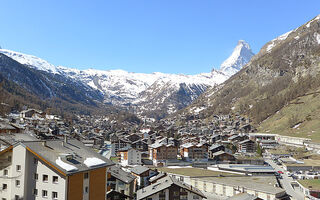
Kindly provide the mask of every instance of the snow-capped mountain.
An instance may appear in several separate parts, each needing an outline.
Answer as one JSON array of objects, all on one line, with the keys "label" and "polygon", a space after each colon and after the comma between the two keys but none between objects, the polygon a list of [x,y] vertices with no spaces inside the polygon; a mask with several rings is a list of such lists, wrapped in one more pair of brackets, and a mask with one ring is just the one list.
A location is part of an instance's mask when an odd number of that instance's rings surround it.
[{"label": "snow-capped mountain", "polygon": [[29,55],[13,51],[0,48],[0,53],[4,54],[9,57],[13,59],[22,64],[27,65],[32,68],[34,68],[38,70],[45,71],[50,73],[54,73],[54,74],[58,73],[58,71],[56,67],[48,62],[42,59],[32,55]]},{"label": "snow-capped mountain", "polygon": [[220,68],[220,72],[221,72],[230,77],[231,76],[239,71],[242,67],[243,66],[249,62],[254,54],[251,49],[249,44],[243,40],[239,40],[237,45],[234,49],[231,55],[221,64]]},{"label": "snow-capped mountain", "polygon": [[166,74],[158,72],[149,74],[128,72],[123,70],[111,70],[107,71],[91,69],[83,70],[59,66],[55,66],[46,61],[35,56],[25,54],[4,49],[0,49],[0,53],[4,54],[9,57],[31,68],[46,72],[58,76],[58,75],[81,83],[86,86],[102,93],[104,97],[104,103],[123,106],[128,106],[137,113],[142,115],[153,112],[162,113],[158,115],[150,114],[148,115],[158,118],[174,112],[188,105],[208,88],[222,83],[239,70],[243,65],[247,63],[253,54],[248,44],[240,40],[232,55],[221,65],[221,71],[213,70],[208,73],[203,73],[195,75],[171,74]]}]

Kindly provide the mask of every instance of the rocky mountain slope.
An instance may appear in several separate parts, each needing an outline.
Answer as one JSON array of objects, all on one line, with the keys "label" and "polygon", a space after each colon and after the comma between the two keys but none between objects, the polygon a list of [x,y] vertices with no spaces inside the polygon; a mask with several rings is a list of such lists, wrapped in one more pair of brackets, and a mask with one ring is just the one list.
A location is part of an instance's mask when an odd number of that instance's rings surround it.
[{"label": "rocky mountain slope", "polygon": [[289,134],[288,135],[314,138],[318,137],[320,133],[319,117],[320,106],[317,102],[318,95],[320,91],[320,16],[318,16],[300,27],[276,38],[264,45],[258,54],[253,57],[249,63],[236,74],[222,84],[207,91],[202,95],[196,101],[180,114],[187,115],[195,115],[194,110],[202,109],[199,114],[203,118],[210,118],[215,113],[238,113],[249,116],[253,120],[260,131]]},{"label": "rocky mountain slope", "polygon": [[[38,95],[49,98],[57,95],[61,98],[72,100],[87,101],[91,103],[95,101],[127,108],[140,116],[145,116],[157,119],[162,118],[187,106],[201,94],[209,88],[222,83],[241,68],[245,64],[250,60],[253,54],[248,44],[243,41],[239,41],[231,56],[224,62],[220,71],[214,70],[208,73],[203,73],[195,75],[167,74],[157,72],[152,74],[134,73],[128,72],[121,70],[112,70],[106,71],[90,69],[86,70],[81,70],[59,66],[55,66],[44,60],[34,56],[8,50],[0,49],[1,53],[32,69],[35,74],[36,79],[31,81],[27,80],[23,76],[23,72],[12,77],[12,80]],[[14,73],[7,68],[3,72],[10,80],[9,73]]]}]

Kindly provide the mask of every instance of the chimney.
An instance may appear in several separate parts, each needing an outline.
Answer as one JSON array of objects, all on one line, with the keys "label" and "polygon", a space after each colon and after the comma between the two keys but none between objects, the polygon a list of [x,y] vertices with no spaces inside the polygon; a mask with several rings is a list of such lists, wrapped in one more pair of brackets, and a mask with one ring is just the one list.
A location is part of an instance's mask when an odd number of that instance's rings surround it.
[{"label": "chimney", "polygon": [[64,143],[66,143],[67,145],[68,141],[67,135],[64,135]]}]

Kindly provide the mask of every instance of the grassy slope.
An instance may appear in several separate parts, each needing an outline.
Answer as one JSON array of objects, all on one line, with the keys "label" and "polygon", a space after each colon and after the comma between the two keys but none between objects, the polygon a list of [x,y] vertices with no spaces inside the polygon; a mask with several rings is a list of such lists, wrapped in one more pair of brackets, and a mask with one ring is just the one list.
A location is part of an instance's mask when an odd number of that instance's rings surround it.
[{"label": "grassy slope", "polygon": [[[261,123],[258,129],[261,132],[267,132],[296,137],[303,137],[312,139],[312,141],[316,142],[320,142],[320,106],[320,94],[314,93],[313,95],[311,91],[309,94],[298,98],[294,100],[272,116]],[[292,128],[292,124],[298,124],[301,123],[298,127],[294,128],[294,125]]]},{"label": "grassy slope", "polygon": [[320,180],[316,179],[311,179],[307,180],[299,180],[299,181],[304,187],[309,188],[307,187],[312,186],[312,189],[319,190],[320,190]]}]

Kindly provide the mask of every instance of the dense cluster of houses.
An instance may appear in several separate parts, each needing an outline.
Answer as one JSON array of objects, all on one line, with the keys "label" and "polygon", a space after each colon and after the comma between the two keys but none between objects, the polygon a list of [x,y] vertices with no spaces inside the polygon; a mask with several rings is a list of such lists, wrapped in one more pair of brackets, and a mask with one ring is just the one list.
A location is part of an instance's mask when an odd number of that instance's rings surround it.
[{"label": "dense cluster of houses", "polygon": [[34,109],[29,109],[18,113],[13,113],[0,119],[0,174],[1,184],[0,196],[2,200],[17,199],[39,199],[43,198],[58,199],[126,199],[143,199],[147,200],[156,199],[202,199],[206,197],[198,188],[186,183],[171,176],[158,172],[156,168],[166,166],[190,166],[206,168],[209,164],[238,163],[246,163],[257,162],[257,148],[273,148],[274,138],[252,138],[248,133],[251,129],[247,119],[239,117],[235,120],[228,116],[216,116],[210,125],[205,125],[199,120],[192,120],[182,126],[177,126],[170,120],[163,120],[152,125],[145,124],[141,126],[132,125],[126,129],[115,129],[105,117],[96,117],[80,116],[75,120],[69,120]]}]

